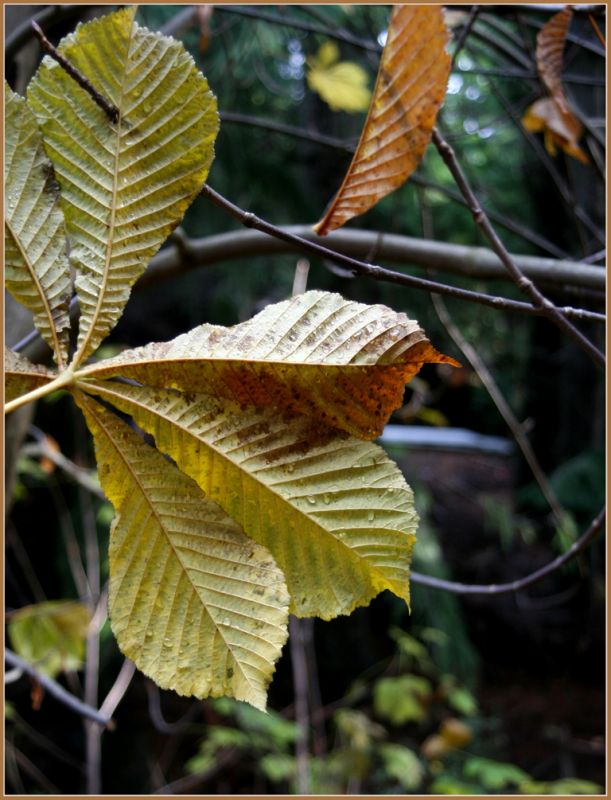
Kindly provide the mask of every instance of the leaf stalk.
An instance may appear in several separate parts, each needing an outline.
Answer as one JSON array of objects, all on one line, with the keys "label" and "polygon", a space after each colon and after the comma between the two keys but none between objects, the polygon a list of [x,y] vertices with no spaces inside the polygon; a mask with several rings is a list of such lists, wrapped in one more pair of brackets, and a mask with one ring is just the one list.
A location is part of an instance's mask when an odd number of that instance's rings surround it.
[{"label": "leaf stalk", "polygon": [[69,368],[62,372],[53,380],[37,388],[6,403],[4,407],[4,413],[7,414],[29,403],[48,395],[57,390],[65,387],[74,382],[75,374],[73,370]]}]

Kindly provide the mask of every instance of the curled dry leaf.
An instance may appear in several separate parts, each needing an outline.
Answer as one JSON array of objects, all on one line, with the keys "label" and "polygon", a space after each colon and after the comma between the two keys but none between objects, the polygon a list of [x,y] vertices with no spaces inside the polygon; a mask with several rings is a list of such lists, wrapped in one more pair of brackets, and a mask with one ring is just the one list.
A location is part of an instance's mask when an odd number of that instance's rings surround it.
[{"label": "curled dry leaf", "polygon": [[355,155],[340,189],[323,219],[313,227],[318,234],[324,235],[341,226],[350,219],[366,211],[405,182],[417,166],[429,141],[438,111],[444,99],[450,68],[450,58],[446,51],[448,36],[441,7],[400,5],[394,7],[369,112]]},{"label": "curled dry leaf", "polygon": [[563,55],[568,29],[572,18],[573,12],[570,7],[566,7],[550,19],[539,32],[537,36],[536,58],[539,74],[545,85],[563,113],[570,113],[562,84]]},{"label": "curled dry leaf", "polygon": [[572,110],[566,97],[562,83],[563,54],[568,30],[573,14],[571,7],[567,7],[550,19],[537,35],[536,57],[539,74],[551,96],[546,98],[539,99],[528,108],[522,120],[523,127],[530,132],[543,132],[545,147],[550,155],[555,156],[559,147],[567,154],[584,163],[589,163],[589,158],[579,146],[578,141],[583,131],[583,126]]},{"label": "curled dry leaf", "polygon": [[83,370],[81,375],[96,378],[127,377],[153,387],[178,389],[185,392],[204,392],[231,400],[243,406],[273,406],[307,415],[318,421],[366,439],[379,436],[391,412],[402,405],[405,384],[428,362],[461,365],[434,349],[417,323],[383,305],[367,305],[345,300],[338,294],[310,291],[286,301],[268,306],[252,319],[230,328],[203,325],[167,343],[155,343],[128,351]]},{"label": "curled dry leaf", "polygon": [[522,123],[525,129],[530,132],[543,132],[546,150],[552,156],[556,156],[559,147],[566,153],[585,164],[590,163],[587,154],[578,146],[578,140],[582,132],[582,126],[578,119],[570,112],[564,113],[552,97],[538,99],[528,108],[522,119]]}]

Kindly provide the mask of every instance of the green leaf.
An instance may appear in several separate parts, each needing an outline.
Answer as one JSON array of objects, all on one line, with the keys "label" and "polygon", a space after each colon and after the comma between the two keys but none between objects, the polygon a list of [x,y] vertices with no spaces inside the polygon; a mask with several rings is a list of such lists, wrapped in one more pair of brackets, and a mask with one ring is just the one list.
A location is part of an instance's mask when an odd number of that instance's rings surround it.
[{"label": "green leaf", "polygon": [[261,757],[259,761],[259,766],[266,777],[273,782],[279,782],[291,780],[294,776],[296,772],[296,761],[295,757],[285,754],[270,753]]},{"label": "green leaf", "polygon": [[75,365],[82,362],[96,349],[121,315],[132,286],[204,184],[213,156],[213,144],[219,127],[216,101],[183,44],[141,27],[134,21],[136,7],[129,7],[77,27],[76,32],[63,39],[58,49],[92,84],[96,90],[117,107],[120,117],[116,125],[56,61],[46,57],[28,89],[28,100],[43,131],[45,146],[59,181],[81,312],[80,329]]},{"label": "green leaf", "polygon": [[35,118],[25,101],[5,83],[5,275],[6,287],[15,299],[32,311],[35,325],[43,338],[53,350],[55,359],[59,366],[63,366],[68,360],[69,308],[72,287],[67,255],[63,214],[59,206],[59,191],[55,183],[51,164],[44,152],[41,135]]},{"label": "green leaf", "polygon": [[176,392],[109,382],[87,383],[81,385],[134,417],[139,426],[154,436],[158,448],[171,456],[181,468],[254,539],[271,551],[285,575],[291,598],[291,612],[299,616],[319,616],[326,620],[365,604],[386,588],[409,603],[409,566],[417,522],[412,493],[398,468],[378,446],[349,437],[345,432],[313,428],[308,419],[273,410],[242,409],[203,395],[186,396]]},{"label": "green leaf", "polygon": [[398,781],[401,787],[409,791],[415,790],[422,783],[425,773],[425,769],[422,763],[414,752],[414,751],[401,745],[390,743],[384,743],[379,746],[378,750],[384,762],[384,766],[388,775]]},{"label": "green leaf", "polygon": [[288,598],[282,575],[267,551],[244,536],[241,528],[205,497],[196,485],[115,416],[82,394],[77,398],[94,438],[101,485],[118,513],[111,529],[109,612],[112,627],[122,651],[162,688],[172,688],[180,694],[204,697],[228,694],[264,709],[267,689],[287,634]]},{"label": "green leaf", "polygon": [[85,650],[85,640],[90,618],[90,612],[84,604],[74,601],[59,600],[44,602],[27,606],[11,614],[8,623],[8,633],[11,644],[16,653],[29,662],[33,663],[40,672],[51,677],[57,676],[61,671],[78,670],[82,666]]},{"label": "green leaf", "polygon": [[393,678],[380,679],[374,686],[374,706],[376,714],[383,718],[387,719],[394,725],[402,725],[408,722],[421,722],[426,716],[426,702],[432,691],[432,686],[427,679],[417,676],[408,674]]},{"label": "green leaf", "polygon": [[99,378],[127,377],[151,386],[218,395],[245,405],[282,407],[305,415],[363,438],[372,439],[379,436],[391,412],[403,404],[404,386],[427,362],[444,362],[459,366],[455,360],[436,352],[417,323],[383,305],[367,305],[345,300],[339,294],[311,291],[283,302],[269,305],[252,319],[229,328],[205,324],[167,343],[156,343],[124,352],[120,356],[86,368],[81,374]]},{"label": "green leaf", "polygon": [[40,365],[35,365],[24,356],[20,355],[5,347],[4,354],[5,399],[5,403],[51,381],[56,377],[55,373]]},{"label": "green leaf", "polygon": [[487,789],[491,791],[497,791],[512,785],[517,786],[523,782],[530,780],[530,776],[525,772],[515,765],[479,757],[469,757],[464,764],[463,771],[465,777],[477,780]]}]

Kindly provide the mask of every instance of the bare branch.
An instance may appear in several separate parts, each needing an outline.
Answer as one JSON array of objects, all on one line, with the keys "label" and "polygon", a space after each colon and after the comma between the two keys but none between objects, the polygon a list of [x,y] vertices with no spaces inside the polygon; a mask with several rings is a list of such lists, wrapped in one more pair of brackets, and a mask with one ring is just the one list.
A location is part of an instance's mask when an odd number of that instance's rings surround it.
[{"label": "bare branch", "polygon": [[5,660],[9,665],[19,668],[36,680],[47,692],[73,711],[86,719],[90,720],[103,727],[113,728],[114,724],[111,718],[83,702],[67,691],[55,681],[39,672],[34,666],[20,657],[9,649],[5,647]]},{"label": "bare branch", "polygon": [[602,527],[605,519],[605,507],[599,513],[585,533],[564,553],[543,567],[522,578],[508,583],[479,585],[475,584],[467,584],[446,580],[412,571],[410,578],[413,583],[462,595],[495,595],[519,591],[541,580],[554,572],[574,558],[591,543]]},{"label": "bare branch", "polygon": [[[303,251],[315,254],[347,268],[356,274],[379,280],[471,301],[497,309],[544,316],[548,314],[547,308],[534,306],[530,304],[487,295],[396,272],[349,257],[320,244],[312,238],[298,236],[261,219],[252,213],[245,211],[206,185],[201,192],[217,205],[247,227],[256,229],[286,242]],[[577,311],[577,316],[584,318],[584,313],[590,318],[591,312]],[[560,310],[553,306],[557,313],[561,314]]]},{"label": "bare branch", "polygon": [[599,367],[605,368],[606,360],[602,352],[579,331],[559,310],[555,305],[544,296],[533,282],[525,276],[505,247],[493,228],[487,216],[481,207],[457,160],[453,149],[443,138],[437,129],[434,129],[432,139],[461,192],[467,201],[475,222],[488,240],[517,286],[531,298],[534,306],[541,309],[543,315],[549,319],[582,348]]}]

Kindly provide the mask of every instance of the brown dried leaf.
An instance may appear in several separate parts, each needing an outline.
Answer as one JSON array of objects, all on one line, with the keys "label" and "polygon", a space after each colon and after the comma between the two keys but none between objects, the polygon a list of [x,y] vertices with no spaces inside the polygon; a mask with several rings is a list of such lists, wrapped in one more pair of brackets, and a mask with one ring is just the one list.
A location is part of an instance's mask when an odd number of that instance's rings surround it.
[{"label": "brown dried leaf", "polygon": [[444,99],[450,68],[450,58],[445,49],[449,37],[440,6],[394,6],[371,105],[355,155],[338,193],[324,217],[313,229],[322,236],[340,227],[353,217],[362,214],[404,183],[416,168],[429,141],[438,111]]},{"label": "brown dried leaf", "polygon": [[156,388],[172,388],[187,392],[203,392],[231,400],[243,406],[272,406],[312,416],[316,420],[366,439],[379,436],[391,412],[402,405],[404,386],[426,362],[458,364],[432,347],[418,323],[381,305],[370,306],[345,300],[340,295],[311,290],[287,301],[268,306],[252,319],[230,328],[203,325],[169,342],[152,344],[132,350],[82,370],[81,376],[100,378],[122,376]]},{"label": "brown dried leaf", "polygon": [[528,108],[522,119],[522,123],[525,129],[530,132],[543,132],[546,150],[552,156],[556,156],[559,146],[564,152],[585,164],[589,163],[589,159],[586,153],[579,147],[578,142],[583,129],[578,119],[570,111],[565,114],[553,98],[548,97],[539,99]]},{"label": "brown dried leaf", "polygon": [[571,114],[562,84],[563,55],[567,33],[572,18],[573,12],[570,7],[566,7],[550,19],[538,33],[536,51],[537,67],[541,78],[550,93],[564,114]]}]

